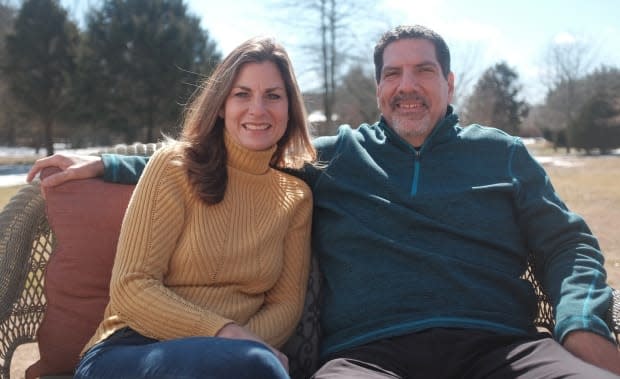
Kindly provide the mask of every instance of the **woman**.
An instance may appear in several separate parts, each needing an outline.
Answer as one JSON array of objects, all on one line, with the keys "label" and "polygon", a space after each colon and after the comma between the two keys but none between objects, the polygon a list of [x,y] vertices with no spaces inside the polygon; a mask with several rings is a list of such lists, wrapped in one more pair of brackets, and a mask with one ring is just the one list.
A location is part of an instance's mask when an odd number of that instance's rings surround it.
[{"label": "woman", "polygon": [[291,334],[301,314],[309,269],[310,254],[311,192],[304,182],[278,169],[295,169],[315,159],[306,124],[306,114],[290,61],[284,49],[271,39],[257,38],[243,43],[227,56],[214,72],[187,111],[181,138],[156,152],[149,162],[135,190],[123,222],[110,287],[110,298],[103,320],[87,345],[76,371],[77,378],[287,378],[287,359],[278,349]]}]

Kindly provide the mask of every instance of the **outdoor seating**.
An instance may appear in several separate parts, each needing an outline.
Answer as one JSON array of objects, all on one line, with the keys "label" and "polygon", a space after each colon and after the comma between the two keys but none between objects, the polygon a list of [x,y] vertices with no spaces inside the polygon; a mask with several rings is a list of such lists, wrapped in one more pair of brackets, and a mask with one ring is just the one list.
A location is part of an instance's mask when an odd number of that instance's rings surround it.
[{"label": "outdoor seating", "polygon": [[[108,284],[122,218],[134,186],[108,183],[98,178],[69,182],[49,190],[45,199],[41,196],[38,184],[27,185],[18,192],[0,214],[0,379],[9,379],[11,360],[16,348],[23,343],[37,342],[41,357],[27,371],[25,378],[46,377],[66,375],[70,378],[80,350],[93,333],[101,318],[107,301]],[[318,365],[320,281],[317,258],[313,258],[312,270],[302,318],[294,334],[283,350],[289,356],[292,378],[308,378]],[[539,311],[534,324],[549,331],[554,329],[553,311],[543,290],[535,276],[535,262],[531,261],[523,277],[531,282],[539,299]],[[616,334],[620,331],[620,295],[614,290],[614,302],[610,305],[608,321]],[[158,146],[154,144],[143,145],[121,146],[110,152],[137,155],[150,155]]]}]

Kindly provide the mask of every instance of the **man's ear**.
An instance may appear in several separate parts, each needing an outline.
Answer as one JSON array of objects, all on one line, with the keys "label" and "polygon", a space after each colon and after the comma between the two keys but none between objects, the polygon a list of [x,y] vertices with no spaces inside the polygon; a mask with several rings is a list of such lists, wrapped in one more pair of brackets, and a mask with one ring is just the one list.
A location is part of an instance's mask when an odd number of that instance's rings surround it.
[{"label": "man's ear", "polygon": [[454,88],[455,78],[453,72],[450,72],[448,75],[447,79],[448,87],[448,103],[452,103],[452,101],[454,93]]}]

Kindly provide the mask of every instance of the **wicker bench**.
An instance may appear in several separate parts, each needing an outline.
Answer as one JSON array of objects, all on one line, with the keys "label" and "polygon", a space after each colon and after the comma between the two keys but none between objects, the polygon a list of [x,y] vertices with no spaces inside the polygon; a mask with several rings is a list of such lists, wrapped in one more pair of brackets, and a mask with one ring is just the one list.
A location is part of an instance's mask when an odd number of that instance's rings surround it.
[{"label": "wicker bench", "polygon": [[[77,352],[94,331],[107,300],[107,284],[122,215],[134,186],[105,183],[100,179],[87,179],[64,184],[47,192],[47,201],[41,196],[38,184],[26,185],[15,195],[0,214],[0,379],[9,379],[11,359],[17,347],[23,343],[37,342],[42,358],[27,370],[26,378],[40,377],[71,377],[72,366],[77,360]],[[292,378],[308,378],[316,368],[319,334],[318,314],[321,277],[314,257],[303,316],[294,335],[283,349],[290,359]],[[539,299],[539,311],[534,323],[541,328],[553,330],[553,312],[545,294],[535,277],[532,261],[524,277],[532,283]],[[122,146],[108,152],[136,155],[150,155],[158,146],[153,144],[143,145]],[[608,321],[616,334],[620,331],[619,312],[620,296],[614,290],[614,303],[610,307]],[[75,237],[67,237],[72,230],[82,234]],[[104,254],[100,252],[102,245],[106,245]],[[73,340],[73,346],[68,346],[68,339]],[[97,279],[99,284],[91,285]],[[104,274],[94,273],[103,270]]]}]

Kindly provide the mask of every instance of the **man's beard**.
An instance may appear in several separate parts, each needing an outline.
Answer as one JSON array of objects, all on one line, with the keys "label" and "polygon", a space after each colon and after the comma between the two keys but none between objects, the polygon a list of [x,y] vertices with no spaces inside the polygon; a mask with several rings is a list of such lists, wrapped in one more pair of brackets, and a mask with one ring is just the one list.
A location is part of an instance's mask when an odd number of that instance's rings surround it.
[{"label": "man's beard", "polygon": [[412,120],[405,116],[397,115],[392,117],[392,123],[391,127],[403,138],[408,139],[408,137],[423,137],[429,134],[432,129],[432,126],[426,117],[420,119]]}]

